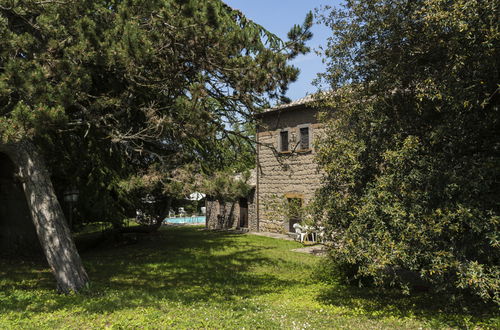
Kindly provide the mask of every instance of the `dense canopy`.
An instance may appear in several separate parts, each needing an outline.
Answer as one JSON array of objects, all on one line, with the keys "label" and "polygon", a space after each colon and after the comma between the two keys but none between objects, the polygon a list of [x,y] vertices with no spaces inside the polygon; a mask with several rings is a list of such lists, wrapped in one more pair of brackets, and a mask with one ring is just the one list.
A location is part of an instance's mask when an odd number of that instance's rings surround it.
[{"label": "dense canopy", "polygon": [[[64,184],[78,184],[83,191],[87,207],[104,211],[100,216],[118,214],[111,207],[125,197],[120,181],[132,175],[161,173],[161,181],[176,169],[187,164],[196,163],[199,168],[221,167],[225,164],[220,152],[227,141],[246,140],[239,124],[252,118],[253,114],[273,100],[281,100],[289,83],[297,78],[298,70],[286,63],[293,57],[308,50],[303,43],[310,38],[311,14],[307,15],[304,25],[293,27],[286,43],[219,0],[156,0],[95,1],[91,0],[48,1],[30,0],[26,1],[2,0],[0,4],[0,152],[6,152],[16,161],[26,181],[25,190],[37,228],[48,236],[40,238],[47,254],[66,249],[73,251],[67,230],[57,229],[65,227],[61,210],[47,176],[46,167],[50,168],[55,179]],[[81,281],[75,285],[60,285],[61,290],[78,289],[85,283],[84,268],[70,266],[80,261],[49,259],[56,275],[64,262],[74,269],[80,268]],[[51,235],[58,236],[65,248],[51,246]],[[44,155],[49,166],[44,165],[38,154]],[[50,223],[54,224],[54,230],[44,229]],[[42,186],[50,187],[45,191],[36,190]]]},{"label": "dense canopy", "polygon": [[325,53],[329,68],[321,77],[335,91],[324,105],[333,109],[324,115],[327,125],[327,134],[320,146],[319,160],[326,174],[325,186],[320,191],[318,205],[338,243],[332,251],[333,260],[353,278],[368,277],[383,285],[392,284],[408,289],[421,286],[437,289],[466,289],[488,301],[500,302],[500,206],[499,202],[500,190],[500,39],[499,2],[494,0],[476,1],[410,0],[350,0],[343,9],[330,9],[323,11],[322,20],[334,31]]}]

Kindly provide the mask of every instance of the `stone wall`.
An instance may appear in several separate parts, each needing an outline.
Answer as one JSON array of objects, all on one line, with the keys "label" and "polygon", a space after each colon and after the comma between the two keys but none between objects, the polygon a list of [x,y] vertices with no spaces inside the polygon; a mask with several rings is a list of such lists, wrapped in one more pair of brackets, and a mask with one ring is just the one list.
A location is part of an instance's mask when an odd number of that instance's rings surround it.
[{"label": "stone wall", "polygon": [[[207,197],[206,202],[206,227],[209,229],[240,229],[240,204],[239,200],[233,201],[222,201]],[[257,214],[256,212],[257,208],[255,202],[255,189],[252,189],[247,199],[248,209],[248,231],[257,231],[258,226],[257,221]]]},{"label": "stone wall", "polygon": [[41,255],[42,251],[29,211],[21,183],[15,178],[15,167],[11,160],[4,154],[0,153],[0,254],[33,255]]},{"label": "stone wall", "polygon": [[227,229],[236,228],[238,224],[239,216],[239,202],[225,201],[227,202],[207,198],[206,203],[206,227],[209,229]]},{"label": "stone wall", "polygon": [[248,201],[248,230],[254,232],[259,231],[258,219],[257,214],[257,206],[256,201],[257,203],[256,194],[256,190],[252,189],[247,199]]},{"label": "stone wall", "polygon": [[[315,154],[314,145],[315,141],[320,135],[322,131],[322,126],[317,120],[317,110],[301,106],[262,114],[258,128],[258,140],[262,145],[258,145],[258,162],[260,166],[257,189],[257,197],[259,220],[259,231],[285,233],[289,231],[289,219],[276,209],[276,203],[282,203],[288,198],[300,198],[304,204],[310,201],[316,190],[320,185],[322,176],[315,161]],[[305,151],[298,151],[295,147],[299,140],[299,126],[302,127],[306,124],[309,128],[310,142],[310,149]],[[293,152],[278,152],[280,132],[284,129],[288,130],[290,148]]]}]

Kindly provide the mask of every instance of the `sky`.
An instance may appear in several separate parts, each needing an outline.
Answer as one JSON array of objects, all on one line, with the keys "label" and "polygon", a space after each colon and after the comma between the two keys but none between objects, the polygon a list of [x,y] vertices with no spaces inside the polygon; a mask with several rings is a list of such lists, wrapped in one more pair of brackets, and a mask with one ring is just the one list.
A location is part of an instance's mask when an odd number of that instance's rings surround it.
[{"label": "sky", "polygon": [[[230,6],[241,11],[245,16],[278,36],[284,40],[287,40],[287,34],[294,24],[302,24],[307,12],[323,5],[337,6],[340,0],[222,0]],[[326,45],[326,41],[329,35],[329,29],[316,23],[311,30],[313,33],[313,37],[307,44],[312,50],[309,54],[299,56],[290,63],[300,69],[300,74],[298,80],[290,85],[287,95],[290,99],[295,100],[315,92],[318,89],[312,83],[318,73],[324,71],[325,67],[320,56],[316,55],[313,50],[321,45]]]}]

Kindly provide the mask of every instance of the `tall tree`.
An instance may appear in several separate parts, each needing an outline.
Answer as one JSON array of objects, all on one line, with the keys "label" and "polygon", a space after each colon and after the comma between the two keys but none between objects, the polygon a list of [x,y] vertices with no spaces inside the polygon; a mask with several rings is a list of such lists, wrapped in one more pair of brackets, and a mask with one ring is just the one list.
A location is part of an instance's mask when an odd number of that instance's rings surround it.
[{"label": "tall tree", "polygon": [[[72,240],[53,190],[43,156],[54,152],[63,140],[75,140],[82,150],[107,150],[110,154],[123,159],[128,155],[132,167],[160,166],[164,172],[188,162],[201,162],[213,156],[221,132],[228,132],[227,122],[247,118],[270,99],[282,97],[289,82],[296,78],[299,70],[287,64],[288,60],[308,49],[303,44],[310,36],[311,15],[303,25],[294,27],[286,43],[218,0],[92,1],[25,1],[1,0],[0,6],[0,152],[5,152],[16,162],[42,245],[57,280],[59,288],[62,292],[76,291],[84,286],[88,279]],[[99,167],[112,166],[102,158],[93,153]]]},{"label": "tall tree", "polygon": [[353,276],[371,276],[380,284],[392,283],[406,286],[412,273],[437,289],[468,289],[488,301],[500,302],[500,233],[499,229],[500,209],[500,110],[499,106],[500,56],[500,3],[493,0],[478,1],[472,0],[348,0],[343,8],[323,10],[322,19],[333,31],[326,50],[328,68],[322,77],[335,91],[326,103],[335,110],[325,114],[327,133],[319,152],[319,159],[326,173],[326,183],[319,195],[319,205],[338,244],[332,252],[336,261],[349,265]]}]

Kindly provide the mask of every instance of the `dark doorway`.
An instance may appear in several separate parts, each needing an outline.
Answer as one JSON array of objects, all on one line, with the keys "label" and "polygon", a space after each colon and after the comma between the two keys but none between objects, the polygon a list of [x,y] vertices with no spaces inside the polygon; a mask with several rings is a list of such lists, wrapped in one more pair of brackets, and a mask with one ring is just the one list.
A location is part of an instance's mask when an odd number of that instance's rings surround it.
[{"label": "dark doorway", "polygon": [[288,218],[289,228],[288,227],[289,232],[295,232],[295,230],[292,226],[296,223],[300,223],[302,218],[301,213],[302,202],[302,198],[287,198],[288,206],[287,214]]},{"label": "dark doorway", "polygon": [[240,216],[239,227],[242,228],[248,228],[248,201],[246,198],[242,198],[239,200],[240,212]]}]

